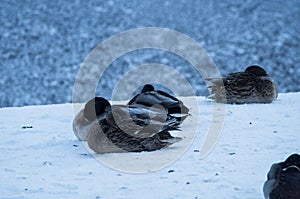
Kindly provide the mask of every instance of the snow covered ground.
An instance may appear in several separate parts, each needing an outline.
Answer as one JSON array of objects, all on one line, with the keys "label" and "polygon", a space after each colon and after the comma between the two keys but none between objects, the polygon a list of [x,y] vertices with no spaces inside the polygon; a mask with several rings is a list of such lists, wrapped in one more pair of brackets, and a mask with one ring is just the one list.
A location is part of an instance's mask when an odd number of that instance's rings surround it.
[{"label": "snow covered ground", "polygon": [[[192,107],[192,98],[188,97],[181,98],[192,110],[192,115],[183,123],[181,132],[175,132],[177,136],[183,137],[183,140],[166,149],[149,153],[112,154],[98,155],[91,154],[82,142],[77,141],[72,131],[73,105],[68,104],[6,108],[0,109],[0,147],[2,152],[0,159],[0,191],[2,199],[29,198],[159,198],[165,199],[178,198],[227,198],[250,199],[263,197],[262,188],[267,173],[272,163],[283,160],[292,153],[300,151],[299,143],[300,93],[279,94],[279,99],[270,104],[226,105],[223,130],[214,150],[204,159],[200,158],[201,147],[211,120],[212,108],[215,103],[207,100],[203,97],[198,97],[199,110],[197,114],[197,107]],[[163,162],[164,158],[169,158],[171,162]],[[199,120],[199,128],[196,127]]]}]

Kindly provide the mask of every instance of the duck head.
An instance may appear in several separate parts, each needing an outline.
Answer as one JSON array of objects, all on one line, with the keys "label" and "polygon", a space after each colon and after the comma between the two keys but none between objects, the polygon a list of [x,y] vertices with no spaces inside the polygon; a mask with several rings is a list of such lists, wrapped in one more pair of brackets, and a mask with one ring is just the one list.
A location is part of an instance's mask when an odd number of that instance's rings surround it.
[{"label": "duck head", "polygon": [[284,163],[284,167],[286,168],[290,166],[298,166],[296,167],[300,168],[300,155],[298,154],[293,154],[289,156]]},{"label": "duck head", "polygon": [[248,66],[245,70],[245,72],[247,72],[253,74],[257,76],[264,76],[262,77],[268,76],[267,72],[260,66],[256,65],[250,65],[252,66]]},{"label": "duck head", "polygon": [[105,98],[99,97],[95,97],[87,102],[84,108],[84,113],[83,111],[84,116],[87,120],[92,121],[96,120],[99,116],[103,115],[111,106],[109,102]]},{"label": "duck head", "polygon": [[154,91],[154,86],[150,84],[146,84],[146,86],[145,84],[141,92],[143,93],[147,92]]}]

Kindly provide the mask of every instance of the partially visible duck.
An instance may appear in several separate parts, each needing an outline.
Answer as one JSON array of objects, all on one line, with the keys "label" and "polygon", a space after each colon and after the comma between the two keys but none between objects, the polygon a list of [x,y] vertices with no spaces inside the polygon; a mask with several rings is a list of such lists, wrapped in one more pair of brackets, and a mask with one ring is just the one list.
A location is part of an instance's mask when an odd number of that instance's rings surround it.
[{"label": "partially visible duck", "polygon": [[128,103],[128,105],[135,105],[141,107],[147,108],[161,106],[166,110],[168,117],[172,118],[176,118],[177,122],[177,125],[181,124],[184,119],[189,115],[189,110],[183,103],[183,102],[178,99],[170,94],[164,91],[160,90],[155,90],[153,86],[150,84],[145,84],[142,89],[141,92],[134,96]]},{"label": "partially visible duck", "polygon": [[244,72],[231,73],[222,78],[218,78],[206,79],[213,84],[208,88],[211,90],[211,94],[209,98],[213,99],[217,102],[222,103],[234,104],[257,103],[270,103],[277,98],[278,94],[277,88],[274,82],[268,75],[266,71],[262,67],[255,65],[253,65],[246,68]]},{"label": "partially visible duck", "polygon": [[296,154],[292,154],[283,162],[273,164],[267,176],[267,180],[264,184],[263,190],[265,198],[268,199],[299,199],[300,197],[300,155]]},{"label": "partially visible duck", "polygon": [[[168,131],[180,129],[176,125],[176,119],[169,119],[164,109],[156,108],[147,109],[133,105],[112,105],[108,104],[103,110],[105,110],[105,117],[92,126],[89,131],[87,140],[90,148],[97,153],[126,152],[132,152],[153,151],[161,149],[181,140],[181,138],[173,137]],[[103,97],[102,101],[107,101]],[[100,104],[107,104],[106,102]]]},{"label": "partially visible duck", "polygon": [[87,139],[87,135],[90,128],[99,118],[104,117],[105,113],[105,108],[109,103],[108,101],[100,97],[95,97],[87,102],[84,107],[75,117],[73,121],[73,129],[74,133],[78,139],[82,141],[86,141]]}]

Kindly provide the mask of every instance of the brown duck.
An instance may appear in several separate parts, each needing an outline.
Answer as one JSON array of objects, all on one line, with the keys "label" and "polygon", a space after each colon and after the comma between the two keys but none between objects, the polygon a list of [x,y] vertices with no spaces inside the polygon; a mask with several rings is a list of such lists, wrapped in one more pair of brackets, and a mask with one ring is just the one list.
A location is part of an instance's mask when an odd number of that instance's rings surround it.
[{"label": "brown duck", "polygon": [[236,104],[255,103],[270,103],[277,98],[278,94],[277,88],[274,82],[268,75],[266,71],[262,67],[255,65],[253,65],[246,68],[244,72],[231,73],[222,78],[208,78],[207,80],[213,84],[209,88],[211,92],[210,98],[220,103]]},{"label": "brown duck", "polygon": [[[173,137],[168,131],[179,130],[179,128],[176,124],[176,119],[167,117],[167,114],[164,109],[158,108],[154,108],[148,109],[132,105],[112,105],[104,98],[98,97],[94,99],[95,103],[96,117],[100,118],[88,129],[87,138],[88,144],[91,149],[97,153],[126,152],[132,152],[153,151],[161,149],[181,140],[181,138]],[[97,117],[101,115],[101,118]]]}]

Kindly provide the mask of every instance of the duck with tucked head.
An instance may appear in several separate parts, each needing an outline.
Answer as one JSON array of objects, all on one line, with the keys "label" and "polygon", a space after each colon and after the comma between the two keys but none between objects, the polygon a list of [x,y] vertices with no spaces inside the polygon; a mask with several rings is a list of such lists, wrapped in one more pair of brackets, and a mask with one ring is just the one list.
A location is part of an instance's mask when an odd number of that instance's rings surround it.
[{"label": "duck with tucked head", "polygon": [[74,133],[78,139],[82,141],[86,141],[88,132],[91,126],[99,120],[99,118],[104,117],[106,112],[105,107],[109,106],[109,102],[99,97],[95,97],[87,102],[84,107],[75,117],[73,121],[73,129]]},{"label": "duck with tucked head", "polygon": [[268,75],[266,71],[262,67],[255,65],[253,65],[246,68],[244,72],[231,73],[222,78],[207,78],[206,80],[213,84],[209,87],[211,95],[209,97],[217,102],[222,103],[234,104],[257,103],[270,103],[277,98],[278,94],[277,88],[274,82]]},{"label": "duck with tucked head", "polygon": [[264,184],[263,189],[264,195],[266,199],[299,199],[300,197],[300,155],[298,154],[292,154],[283,162],[273,164],[267,176],[267,180]]},{"label": "duck with tucked head", "polygon": [[179,128],[176,124],[176,119],[172,118],[173,119],[168,118],[165,110],[159,107],[155,107],[148,109],[132,105],[111,105],[105,98],[98,98],[99,103],[96,103],[96,106],[102,106],[95,109],[104,111],[102,112],[98,112],[99,115],[104,115],[103,119],[100,119],[90,127],[87,137],[88,144],[91,149],[97,153],[128,152],[132,152],[153,151],[161,149],[181,140],[181,138],[174,137],[168,132],[174,130],[179,130]]},{"label": "duck with tucked head", "polygon": [[186,118],[189,114],[189,110],[183,103],[183,102],[167,92],[160,90],[155,90],[153,85],[149,84],[145,84],[147,85],[144,85],[140,93],[136,94],[128,103],[128,105],[133,105],[145,108],[155,107],[156,106],[160,106],[164,108],[167,113],[168,117],[177,119],[177,125],[180,125]]}]

